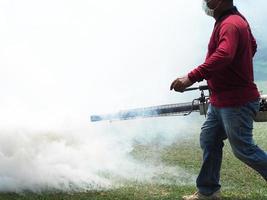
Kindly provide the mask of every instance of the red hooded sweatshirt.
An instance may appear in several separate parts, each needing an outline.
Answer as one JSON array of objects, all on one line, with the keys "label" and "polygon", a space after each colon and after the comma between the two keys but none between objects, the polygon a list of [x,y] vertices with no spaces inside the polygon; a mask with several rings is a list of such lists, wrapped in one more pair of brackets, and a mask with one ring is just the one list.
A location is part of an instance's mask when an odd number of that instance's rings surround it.
[{"label": "red hooded sweatshirt", "polygon": [[227,11],[216,21],[212,35],[209,42],[208,51],[205,62],[193,70],[187,75],[192,82],[199,82],[206,78],[211,92],[210,103],[217,107],[228,107],[241,106],[251,101],[254,101],[260,97],[257,87],[254,82],[253,65],[253,57],[256,52],[257,46],[256,42],[252,34],[248,23],[244,17],[237,11],[236,7],[234,7]]}]

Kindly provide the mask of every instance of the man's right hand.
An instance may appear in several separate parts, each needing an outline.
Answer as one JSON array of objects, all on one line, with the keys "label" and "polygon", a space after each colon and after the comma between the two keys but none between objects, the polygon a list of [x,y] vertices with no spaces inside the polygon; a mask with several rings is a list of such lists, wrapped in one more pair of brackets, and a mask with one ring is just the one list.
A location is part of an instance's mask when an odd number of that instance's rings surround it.
[{"label": "man's right hand", "polygon": [[171,87],[170,85],[170,90],[174,89],[175,91],[180,92],[184,92],[184,91],[186,88],[192,86],[190,85],[194,85],[193,84],[188,77],[189,76],[183,76],[185,77],[178,78],[172,82]]}]

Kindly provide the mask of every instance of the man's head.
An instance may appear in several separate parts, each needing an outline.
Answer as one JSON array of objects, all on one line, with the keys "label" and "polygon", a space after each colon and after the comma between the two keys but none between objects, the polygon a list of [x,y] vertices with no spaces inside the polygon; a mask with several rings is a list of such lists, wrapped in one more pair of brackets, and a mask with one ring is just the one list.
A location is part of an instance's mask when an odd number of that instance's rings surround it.
[{"label": "man's head", "polygon": [[232,7],[233,5],[233,0],[203,0],[203,8],[207,15],[211,16],[215,18],[216,18],[224,11]]}]

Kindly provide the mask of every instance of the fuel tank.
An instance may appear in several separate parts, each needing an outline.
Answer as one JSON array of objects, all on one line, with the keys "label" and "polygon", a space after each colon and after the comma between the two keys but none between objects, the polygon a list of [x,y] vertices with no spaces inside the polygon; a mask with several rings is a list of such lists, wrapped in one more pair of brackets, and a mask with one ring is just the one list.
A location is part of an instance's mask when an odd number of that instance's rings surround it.
[{"label": "fuel tank", "polygon": [[263,95],[261,96],[260,105],[260,109],[255,118],[254,119],[255,122],[267,122],[267,95]]}]

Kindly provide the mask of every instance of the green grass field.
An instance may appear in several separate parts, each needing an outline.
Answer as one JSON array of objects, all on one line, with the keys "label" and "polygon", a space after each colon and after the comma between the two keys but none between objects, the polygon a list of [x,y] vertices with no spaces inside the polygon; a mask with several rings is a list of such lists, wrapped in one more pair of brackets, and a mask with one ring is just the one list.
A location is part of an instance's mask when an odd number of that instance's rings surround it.
[{"label": "green grass field", "polygon": [[[28,193],[21,194],[7,193],[0,193],[0,200],[18,199],[25,200],[83,200],[87,199],[94,200],[141,200],[145,199],[150,200],[163,200],[180,199],[184,195],[195,191],[194,185],[182,186],[175,184],[167,184],[149,183],[143,184],[133,182],[127,183],[122,187],[113,190],[103,191],[90,191],[82,193],[70,193],[50,192],[38,194]],[[230,149],[227,141],[224,151],[224,157],[221,174],[222,190],[224,199],[231,200],[262,200],[267,199],[267,191],[266,182],[255,172],[236,159]],[[135,158],[144,162],[150,162],[152,157],[156,154],[159,156],[159,160],[167,166],[178,166],[185,169],[193,174],[197,174],[201,163],[201,153],[198,142],[198,133],[196,132],[193,136],[185,138],[171,145],[160,148],[155,144],[143,145],[137,144],[131,154]],[[267,123],[255,123],[255,129],[254,131],[255,139],[259,146],[266,150],[267,148]],[[171,183],[171,177],[166,177]]]},{"label": "green grass field", "polygon": [[[168,184],[151,183],[129,182],[125,182],[124,186],[111,190],[95,191],[91,191],[79,193],[45,192],[40,194],[28,193],[26,192],[22,194],[8,193],[0,193],[0,200],[85,200],[167,200],[180,199],[183,195],[192,193],[196,190],[193,184],[187,184],[183,185],[175,184],[175,180],[173,178],[163,174],[161,179],[165,178]],[[172,144],[161,147],[157,143],[143,144],[136,143],[132,152],[131,151],[131,156],[137,160],[144,162],[160,162],[167,166],[177,167],[178,166],[193,174],[197,174],[201,163],[202,154],[199,145],[199,127],[194,127],[190,136],[181,138]],[[232,153],[227,140],[224,150],[224,155],[221,174],[221,179],[223,199],[228,200],[267,200],[267,187],[266,183],[258,174],[235,158]],[[265,150],[267,150],[267,123],[255,123],[254,130],[254,138],[257,144]],[[266,94],[266,82],[260,83],[260,87]],[[157,154],[157,160],[152,160]]]}]

